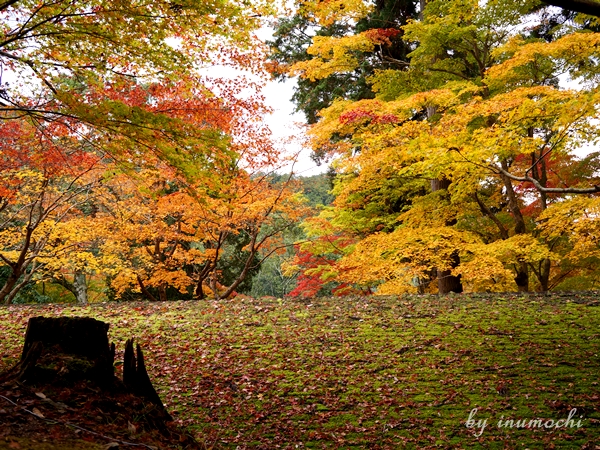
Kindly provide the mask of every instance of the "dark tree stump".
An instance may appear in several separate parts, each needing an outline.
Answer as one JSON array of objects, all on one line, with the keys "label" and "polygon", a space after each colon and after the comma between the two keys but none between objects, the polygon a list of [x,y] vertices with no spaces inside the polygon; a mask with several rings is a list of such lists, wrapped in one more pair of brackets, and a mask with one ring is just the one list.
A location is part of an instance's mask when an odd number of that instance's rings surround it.
[{"label": "dark tree stump", "polygon": [[22,361],[30,346],[37,341],[43,342],[46,346],[58,345],[64,353],[74,354],[94,359],[101,355],[106,357],[109,349],[108,333],[109,325],[96,319],[85,317],[70,317],[48,318],[39,316],[30,318],[28,323],[23,350]]},{"label": "dark tree stump", "polygon": [[114,344],[110,345],[107,334],[109,325],[95,319],[84,317],[63,317],[57,318],[35,317],[29,320],[21,358],[18,379],[22,381],[31,383],[42,382],[72,382],[76,380],[83,379],[94,382],[102,386],[108,386],[114,384],[114,357],[115,351]]},{"label": "dark tree stump", "polygon": [[[108,341],[108,324],[91,318],[83,317],[70,318],[66,317],[55,318],[35,317],[29,320],[20,361],[11,369],[0,374],[0,391],[4,400],[21,407],[11,426],[19,435],[23,423],[27,423],[27,429],[38,430],[47,427],[45,421],[54,421],[58,424],[78,423],[81,417],[85,417],[85,425],[78,429],[97,440],[113,439],[112,435],[121,433],[120,442],[131,442],[132,437],[122,434],[127,433],[142,436],[149,442],[160,442],[159,448],[174,448],[171,444],[177,444],[177,448],[196,449],[200,447],[193,437],[178,428],[173,422],[152,384],[145,365],[142,350],[139,344],[134,347],[133,339],[127,340],[123,368],[123,381],[116,377],[114,371],[115,346]],[[24,407],[17,403],[25,399]],[[1,428],[7,423],[0,420]],[[154,447],[143,444],[136,444],[150,448]],[[94,424],[90,431],[90,420]],[[106,431],[98,433],[97,429]]]},{"label": "dark tree stump", "polygon": [[76,382],[83,381],[93,383],[104,389],[126,388],[130,392],[149,401],[157,407],[167,420],[172,420],[153,386],[145,366],[142,350],[138,343],[134,354],[133,338],[127,341],[125,351],[123,369],[123,382],[114,376],[115,345],[108,342],[108,324],[89,317],[64,317],[56,318],[34,317],[29,319],[21,359],[17,365],[0,376],[0,381],[13,379],[30,384],[42,384],[71,385]]},{"label": "dark tree stump", "polygon": [[126,343],[124,356],[123,373],[123,381],[126,387],[136,394],[147,399],[165,412],[165,414],[168,414],[150,379],[145,366],[143,354],[140,345],[136,343],[136,352],[134,355],[133,339],[129,339]]}]

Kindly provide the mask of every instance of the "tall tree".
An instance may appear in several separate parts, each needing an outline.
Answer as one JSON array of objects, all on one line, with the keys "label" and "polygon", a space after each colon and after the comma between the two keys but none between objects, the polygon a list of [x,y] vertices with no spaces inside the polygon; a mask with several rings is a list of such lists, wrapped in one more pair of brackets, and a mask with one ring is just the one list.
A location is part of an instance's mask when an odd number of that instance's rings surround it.
[{"label": "tall tree", "polygon": [[[305,2],[297,2],[291,18],[280,18],[275,29],[273,40],[267,43],[272,47],[271,61],[274,61],[273,71],[277,77],[284,78],[290,75],[289,68],[305,64],[311,64],[316,54],[311,48],[314,40],[331,38],[341,43],[338,50],[340,58],[334,58],[329,65],[331,69],[321,77],[299,77],[293,98],[298,110],[304,113],[309,124],[318,122],[318,111],[329,106],[336,99],[354,99],[373,98],[374,94],[367,80],[377,70],[388,68],[405,66],[410,49],[396,31],[410,19],[416,17],[416,0],[380,0],[371,5],[361,2],[346,1],[332,2],[327,5]],[[384,29],[391,32],[382,34],[372,42],[365,40],[359,42],[352,36],[365,32],[367,36],[377,36]]]},{"label": "tall tree", "polygon": [[[596,42],[598,35],[582,31],[574,22],[554,21],[554,31],[535,26],[525,29],[521,25],[528,11],[537,11],[537,2],[495,1],[482,4],[476,1],[443,2],[434,0],[427,3],[422,18],[403,27],[404,38],[414,43],[409,70],[380,70],[370,80],[378,98],[358,101],[337,101],[321,112],[322,119],[312,129],[314,148],[327,148],[342,155],[339,167],[346,176],[346,190],[352,191],[367,185],[372,189],[389,180],[376,174],[392,172],[402,180],[447,180],[442,189],[432,189],[415,199],[398,215],[392,231],[382,231],[362,238],[340,262],[340,280],[377,285],[380,293],[416,289],[420,280],[430,278],[432,269],[461,277],[468,290],[529,290],[533,284],[545,291],[564,275],[561,266],[565,253],[559,239],[549,239],[535,220],[542,211],[550,211],[558,203],[572,201],[574,195],[598,193],[595,170],[581,171],[582,163],[574,153],[584,143],[593,143],[597,136]],[[315,58],[310,64],[298,65],[306,77],[319,77],[328,60]],[[313,44],[317,55],[339,55],[335,40],[316,40]],[[588,83],[575,91],[560,86],[558,75]],[[545,18],[539,15],[527,17],[530,23]],[[595,154],[586,161],[596,167]]]}]

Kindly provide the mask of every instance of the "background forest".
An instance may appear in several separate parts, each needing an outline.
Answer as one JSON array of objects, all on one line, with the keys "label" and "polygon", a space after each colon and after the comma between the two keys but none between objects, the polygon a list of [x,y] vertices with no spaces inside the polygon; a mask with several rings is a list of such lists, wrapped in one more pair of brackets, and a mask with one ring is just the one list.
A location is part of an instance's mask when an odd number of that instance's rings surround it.
[{"label": "background forest", "polygon": [[[556,7],[537,1],[356,1],[300,2],[279,8],[273,3],[137,4],[114,2],[5,2],[0,7],[2,16],[0,118],[0,303],[28,302],[228,298],[235,295],[312,297],[318,295],[585,290],[597,289],[599,261],[600,153],[595,149],[600,131],[598,117],[598,19],[593,5]],[[279,171],[289,158],[263,122],[268,110],[259,91],[268,78],[298,77],[294,102],[306,117],[314,160],[331,166],[327,173],[309,178]],[[273,39],[264,46],[254,33],[275,16]],[[214,67],[232,68],[233,75],[217,76]]]}]

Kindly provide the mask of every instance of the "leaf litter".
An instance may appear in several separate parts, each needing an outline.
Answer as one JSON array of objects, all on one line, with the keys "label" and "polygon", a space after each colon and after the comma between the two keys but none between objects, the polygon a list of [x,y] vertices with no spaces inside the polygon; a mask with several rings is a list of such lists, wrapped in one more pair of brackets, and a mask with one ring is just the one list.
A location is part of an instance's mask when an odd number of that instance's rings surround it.
[{"label": "leaf litter", "polygon": [[[122,349],[126,339],[135,335],[146,350],[148,373],[176,423],[190,431],[205,448],[359,448],[390,449],[410,446],[419,448],[536,447],[572,447],[593,449],[600,440],[600,357],[600,313],[596,293],[565,296],[486,295],[324,298],[307,301],[258,299],[193,302],[141,303],[106,303],[81,307],[65,305],[15,306],[0,308],[0,326],[4,336],[0,369],[8,367],[18,358],[29,316],[89,316],[111,323],[110,338]],[[574,408],[581,427],[504,427],[502,420],[564,420]],[[466,425],[472,410],[477,409],[476,419],[486,420],[488,425],[480,436]]]}]

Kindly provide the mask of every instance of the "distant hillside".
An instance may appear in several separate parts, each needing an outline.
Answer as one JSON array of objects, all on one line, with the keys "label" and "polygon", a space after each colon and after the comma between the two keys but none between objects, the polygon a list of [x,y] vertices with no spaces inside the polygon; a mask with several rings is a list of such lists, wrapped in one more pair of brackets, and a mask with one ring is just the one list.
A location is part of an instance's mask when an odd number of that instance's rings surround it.
[{"label": "distant hillside", "polygon": [[325,206],[330,205],[333,201],[335,197],[330,193],[333,187],[332,181],[334,175],[330,170],[328,172],[316,175],[305,177],[300,177],[296,178],[302,183],[302,191],[309,201],[310,205],[315,207],[320,205]]}]

